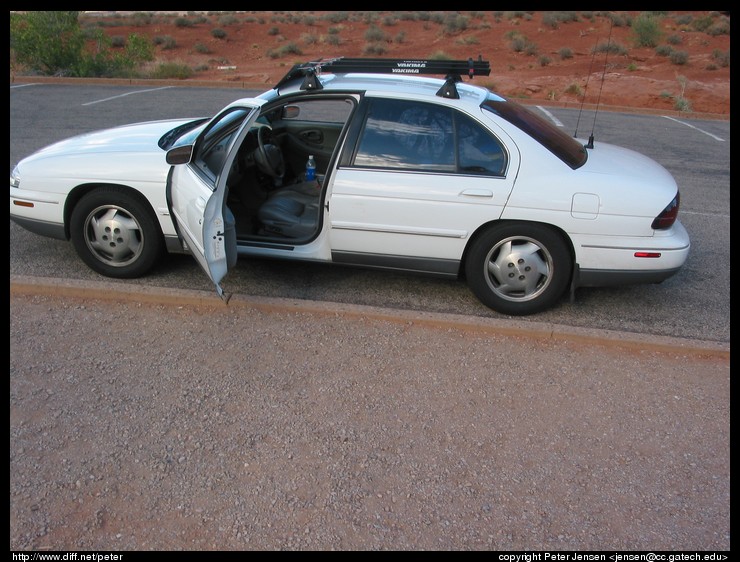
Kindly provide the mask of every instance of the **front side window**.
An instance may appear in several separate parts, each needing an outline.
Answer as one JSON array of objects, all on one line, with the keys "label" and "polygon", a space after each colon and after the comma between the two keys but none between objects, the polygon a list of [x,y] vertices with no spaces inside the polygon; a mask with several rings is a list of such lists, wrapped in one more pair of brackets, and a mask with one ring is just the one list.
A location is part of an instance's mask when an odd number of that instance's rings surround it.
[{"label": "front side window", "polygon": [[354,166],[389,169],[470,174],[501,175],[505,167],[505,152],[499,141],[482,126],[471,118],[449,107],[405,100],[383,99],[374,99],[369,102],[365,125],[360,137],[354,161]]},{"label": "front side window", "polygon": [[196,168],[211,184],[215,184],[216,180],[222,169],[230,146],[240,126],[252,110],[248,108],[237,108],[223,114],[219,119],[211,123],[205,133],[198,140],[193,162]]}]

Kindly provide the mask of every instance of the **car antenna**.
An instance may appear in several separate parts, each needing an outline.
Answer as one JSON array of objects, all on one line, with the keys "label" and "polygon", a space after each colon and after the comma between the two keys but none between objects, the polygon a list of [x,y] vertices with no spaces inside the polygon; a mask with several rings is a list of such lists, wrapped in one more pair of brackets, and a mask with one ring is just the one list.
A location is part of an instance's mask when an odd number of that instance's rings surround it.
[{"label": "car antenna", "polygon": [[[610,18],[609,34],[607,42],[606,53],[602,75],[602,79],[597,100],[592,128],[592,130],[585,148],[592,149],[594,148],[594,135],[596,119],[600,103],[600,99],[603,88],[604,81],[610,47],[611,35],[613,24],[612,18]],[[582,99],[581,106],[574,136],[577,138],[578,132],[578,125],[585,101],[587,88],[591,73],[591,70],[597,49],[595,47],[593,54],[586,83],[584,90],[584,95]]]}]

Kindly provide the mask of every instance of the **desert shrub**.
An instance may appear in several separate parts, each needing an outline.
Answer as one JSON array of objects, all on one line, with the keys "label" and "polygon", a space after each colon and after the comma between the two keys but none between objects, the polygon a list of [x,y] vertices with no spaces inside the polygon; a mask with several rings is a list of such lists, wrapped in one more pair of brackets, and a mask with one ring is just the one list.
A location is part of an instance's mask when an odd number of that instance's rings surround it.
[{"label": "desert shrub", "polygon": [[349,17],[346,11],[333,11],[323,17],[328,21],[335,24],[347,21]]},{"label": "desert shrub", "polygon": [[551,61],[551,60],[548,56],[544,55],[541,55],[538,60],[540,65],[540,66],[544,67],[549,65]]},{"label": "desert shrub", "polygon": [[445,34],[453,34],[458,33],[467,29],[469,24],[469,20],[468,16],[461,14],[452,12],[447,14],[444,20],[443,29]]},{"label": "desert shrub", "polygon": [[692,106],[690,100],[682,96],[677,96],[674,101],[674,109],[678,111],[685,112],[689,112],[692,110]]},{"label": "desert shrub", "polygon": [[612,27],[628,27],[632,24],[632,20],[629,14],[611,12],[607,12],[606,17],[610,20]]},{"label": "desert shrub", "polygon": [[464,45],[475,45],[479,44],[479,40],[477,36],[464,36],[464,37],[457,38],[456,43]]},{"label": "desert shrub", "polygon": [[154,45],[158,46],[164,50],[176,48],[177,44],[175,38],[171,36],[167,35],[165,36],[155,36],[153,40]]},{"label": "desert shrub", "polygon": [[173,23],[177,27],[183,28],[186,27],[191,27],[195,25],[194,21],[184,17],[176,17]]},{"label": "desert shrub", "polygon": [[571,48],[567,47],[563,47],[558,51],[559,57],[563,60],[569,59],[573,57],[573,52]]},{"label": "desert shrub", "polygon": [[691,28],[696,31],[703,32],[707,30],[714,22],[714,18],[708,14],[707,15],[695,18],[691,22]]},{"label": "desert shrub", "polygon": [[373,42],[382,41],[386,39],[385,33],[379,28],[373,25],[366,30],[364,36],[365,40],[369,42]]},{"label": "desert shrub", "polygon": [[199,42],[194,45],[194,51],[201,54],[207,54],[211,53],[211,49],[205,44]]},{"label": "desert shrub", "polygon": [[130,16],[132,25],[137,26],[145,26],[151,24],[154,15],[150,12],[136,12]]},{"label": "desert shrub", "polygon": [[273,26],[267,31],[268,35],[273,36],[278,35],[280,32],[278,27]]},{"label": "desert shrub", "polygon": [[677,65],[682,65],[687,64],[689,60],[689,56],[687,52],[683,51],[679,51],[673,50],[669,56],[670,62]]},{"label": "desert shrub", "polygon": [[680,45],[682,42],[682,38],[680,35],[676,34],[670,34],[666,39],[667,43],[671,45]]},{"label": "desert shrub", "polygon": [[213,28],[210,33],[213,37],[218,39],[222,39],[226,38],[227,34],[227,32],[221,28]]},{"label": "desert shrub", "polygon": [[542,17],[542,24],[553,29],[557,29],[561,23],[566,23],[574,21],[578,22],[578,16],[577,12],[569,11],[561,11],[557,12],[545,12]]},{"label": "desert shrub", "polygon": [[512,50],[516,52],[523,52],[527,54],[536,54],[537,49],[535,45],[528,39],[523,35],[515,32],[511,35],[511,39],[509,44]]},{"label": "desert shrub", "polygon": [[186,79],[192,77],[193,71],[188,65],[175,62],[163,62],[156,66],[151,72],[151,77],[158,79]]},{"label": "desert shrub", "polygon": [[283,45],[277,49],[270,49],[267,53],[270,58],[278,58],[282,57],[286,55],[301,55],[302,52],[298,46],[291,42],[287,44]]},{"label": "desert shrub", "polygon": [[239,22],[238,18],[232,14],[226,14],[219,17],[218,20],[219,25],[224,26],[234,25]]},{"label": "desert shrub", "polygon": [[324,38],[324,42],[329,45],[336,46],[341,44],[341,38],[336,34],[329,34]]},{"label": "desert shrub", "polygon": [[400,44],[402,44],[406,42],[406,35],[405,31],[399,31],[394,38],[394,42]]},{"label": "desert shrub", "polygon": [[528,42],[526,46],[525,45],[524,53],[529,56],[534,56],[538,54],[538,48],[536,44],[532,42]]},{"label": "desert shrub", "polygon": [[673,48],[669,45],[660,45],[655,49],[655,53],[660,56],[665,56],[665,57],[669,56],[673,52]]},{"label": "desert shrub", "polygon": [[304,43],[308,45],[312,45],[318,42],[318,38],[315,34],[309,33],[305,33],[301,34],[301,39]]},{"label": "desert shrub", "polygon": [[633,21],[631,26],[636,46],[641,47],[654,47],[658,45],[662,34],[660,27],[660,23],[659,18],[651,13],[644,12],[636,17]]},{"label": "desert shrub", "polygon": [[366,45],[363,49],[363,54],[368,55],[382,55],[386,53],[387,49],[385,45],[378,42],[373,42],[375,43],[370,43]]},{"label": "desert shrub", "polygon": [[452,60],[452,57],[443,51],[435,51],[435,52],[431,54],[428,58],[431,60]]},{"label": "desert shrub", "polygon": [[568,85],[568,87],[563,91],[567,94],[571,94],[577,96],[581,96],[583,95],[583,91],[579,84],[573,83],[572,83]]},{"label": "desert shrub", "polygon": [[626,55],[628,51],[625,47],[615,42],[608,41],[606,42],[602,42],[598,44],[592,49],[592,53],[606,53],[620,55]]},{"label": "desert shrub", "polygon": [[[21,13],[15,12],[10,14],[10,46],[11,64],[18,64],[36,72],[48,75],[84,76],[105,77],[130,76],[140,64],[153,59],[153,45],[145,38],[132,33],[126,41],[123,49],[113,49],[111,39],[99,28],[86,33],[80,26],[78,17],[79,13],[75,11],[32,11]],[[88,38],[94,48],[88,48]]]},{"label": "desert shrub", "polygon": [[716,62],[720,67],[730,67],[730,51],[722,51],[718,49],[714,49],[712,53],[712,60]]},{"label": "desert shrub", "polygon": [[728,19],[724,18],[710,26],[706,31],[707,34],[711,36],[726,35],[730,35],[730,23]]},{"label": "desert shrub", "polygon": [[126,41],[125,37],[121,36],[111,36],[110,39],[111,43],[111,47],[116,48],[121,48],[125,46],[126,42]]}]

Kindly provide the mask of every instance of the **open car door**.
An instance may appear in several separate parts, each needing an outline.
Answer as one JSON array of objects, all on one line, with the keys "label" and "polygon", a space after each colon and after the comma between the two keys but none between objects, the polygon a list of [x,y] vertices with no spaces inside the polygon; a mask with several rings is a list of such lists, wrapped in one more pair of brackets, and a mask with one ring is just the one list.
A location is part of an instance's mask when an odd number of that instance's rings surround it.
[{"label": "open car door", "polygon": [[170,213],[179,237],[201,266],[214,284],[220,297],[228,302],[220,283],[237,261],[237,248],[234,216],[226,206],[229,172],[240,147],[250,129],[254,125],[260,108],[266,100],[252,98],[234,102],[213,118],[191,144],[177,144],[167,152],[167,162],[172,165],[167,186],[167,197]]}]

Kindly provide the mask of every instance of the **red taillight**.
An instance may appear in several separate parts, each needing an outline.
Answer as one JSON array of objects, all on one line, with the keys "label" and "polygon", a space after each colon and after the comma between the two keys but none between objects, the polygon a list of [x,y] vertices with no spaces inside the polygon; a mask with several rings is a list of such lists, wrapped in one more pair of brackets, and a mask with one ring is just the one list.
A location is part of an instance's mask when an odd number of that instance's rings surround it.
[{"label": "red taillight", "polygon": [[639,258],[660,258],[662,253],[656,252],[639,251],[634,253],[634,257]]},{"label": "red taillight", "polygon": [[665,229],[671,227],[677,219],[680,203],[680,193],[677,192],[676,196],[666,207],[653,221],[651,227],[656,230]]}]

